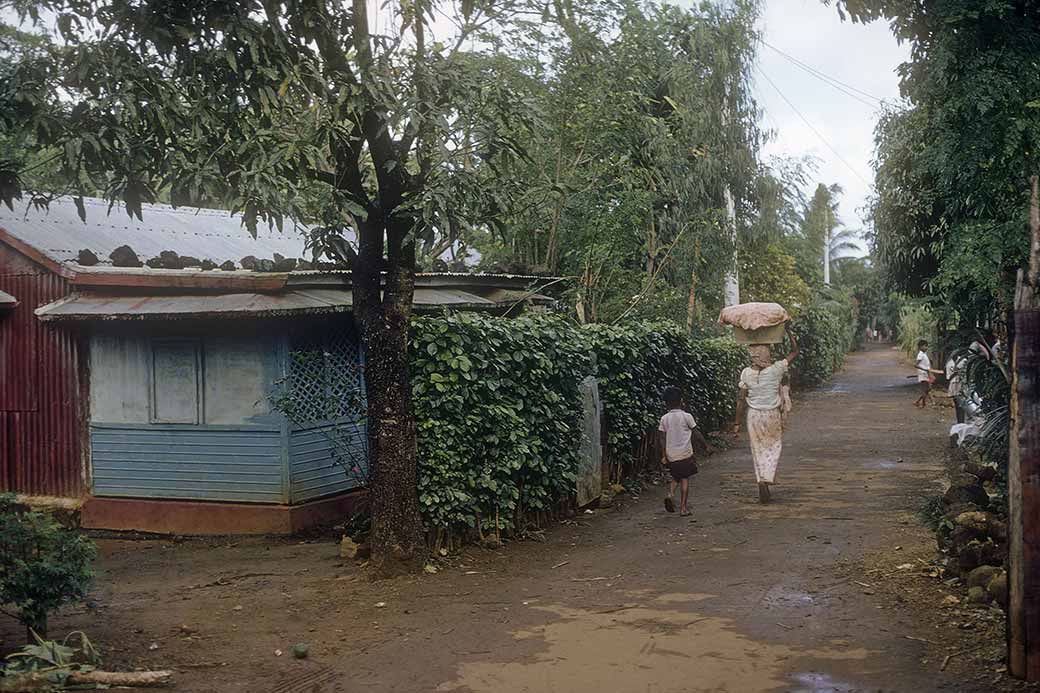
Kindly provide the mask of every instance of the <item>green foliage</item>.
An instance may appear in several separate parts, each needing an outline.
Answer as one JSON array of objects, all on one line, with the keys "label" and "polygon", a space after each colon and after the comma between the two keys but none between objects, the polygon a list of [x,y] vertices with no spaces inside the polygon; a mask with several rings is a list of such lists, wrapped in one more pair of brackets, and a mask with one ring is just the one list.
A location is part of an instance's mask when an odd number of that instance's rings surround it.
[{"label": "green foliage", "polygon": [[968,333],[955,354],[966,359],[965,384],[968,392],[973,392],[981,402],[982,434],[974,445],[984,460],[1006,472],[1008,460],[1011,425],[1010,399],[1011,395],[1011,384],[1006,363],[999,359],[995,361],[981,353],[976,353],[966,349],[968,341],[976,339],[978,335]]},{"label": "green foliage", "polygon": [[852,257],[845,257],[834,260],[832,271],[832,286],[837,287],[857,302],[858,310],[857,339],[867,327],[875,323],[878,328],[887,325],[891,328],[892,323],[886,323],[882,313],[884,300],[883,287],[880,274],[873,265],[870,258]]},{"label": "green foliage", "polygon": [[616,459],[624,459],[656,424],[664,409],[659,393],[669,384],[683,389],[689,408],[705,430],[720,428],[732,416],[737,376],[747,360],[746,350],[731,341],[719,339],[691,341],[675,325],[644,323],[580,327],[552,315],[504,321],[468,314],[414,320],[412,335],[412,380],[418,426],[420,503],[428,526],[453,528],[515,529],[527,514],[551,510],[574,493],[581,426],[580,380],[593,373],[598,378],[610,446]]},{"label": "green foliage", "polygon": [[800,354],[792,367],[792,385],[803,388],[814,387],[827,381],[834,373],[842,368],[846,355],[855,343],[857,321],[854,309],[848,298],[841,294],[817,295],[808,310],[804,311],[797,321],[792,322],[791,328],[799,342]]},{"label": "green foliage", "polygon": [[747,302],[775,302],[783,305],[795,319],[811,304],[812,294],[809,286],[796,270],[796,259],[777,243],[772,243],[758,250],[741,253],[741,299]]},{"label": "green foliage", "polygon": [[726,221],[723,189],[728,186],[737,198],[739,230],[750,228],[756,218],[761,173],[755,157],[764,135],[759,129],[750,78],[755,48],[756,2],[741,0],[732,4],[700,3],[681,8],[671,3],[626,3],[594,2],[568,4],[572,20],[561,34],[544,33],[534,52],[514,51],[508,67],[500,62],[499,77],[530,101],[540,119],[537,127],[516,134],[528,156],[503,163],[493,160],[484,170],[489,188],[497,191],[492,230],[477,243],[488,267],[527,266],[577,278],[570,298],[587,322],[612,321],[619,316],[683,320],[692,282],[696,279],[696,297],[713,312],[721,295],[723,268],[733,266],[734,249]]},{"label": "green foliage", "polygon": [[898,335],[899,345],[907,356],[914,356],[918,351],[917,346],[919,340],[927,340],[932,348],[938,347],[938,336],[937,319],[931,308],[927,303],[920,301],[916,301],[905,304],[900,310]]},{"label": "green foliage", "polygon": [[918,516],[922,523],[937,532],[946,512],[946,508],[944,500],[941,494],[928,496],[918,511]]},{"label": "green foliage", "polygon": [[15,608],[14,615],[29,628],[46,635],[47,615],[64,604],[84,599],[92,579],[90,563],[97,553],[93,543],[83,535],[65,528],[51,517],[43,513],[24,509],[17,505],[13,494],[0,495],[0,605]]},{"label": "green foliage", "polygon": [[887,15],[898,35],[912,44],[912,60],[901,68],[906,107],[885,113],[877,127],[876,200],[873,211],[877,254],[893,287],[916,296],[935,296],[938,304],[951,307],[967,325],[1000,322],[1011,303],[1016,269],[1022,265],[1028,245],[1025,222],[1028,177],[1040,169],[1040,108],[1034,94],[1040,93],[1040,72],[1022,66],[1033,65],[1040,48],[1040,2],[954,0],[937,4],[910,3],[903,0],[859,0],[844,4],[856,19]]},{"label": "green foliage", "polygon": [[821,183],[817,187],[812,197],[806,206],[799,234],[788,241],[796,259],[799,273],[810,286],[817,287],[823,285],[823,260],[825,246],[830,245],[834,235],[839,232],[842,225],[837,213],[842,188],[836,184],[828,186]]},{"label": "green foliage", "polygon": [[488,319],[471,313],[441,318],[415,319],[412,332],[412,385],[418,431],[420,507],[429,526],[451,528],[491,527],[497,520],[503,528],[511,528],[527,513],[550,510],[574,488],[581,407],[577,384],[592,371],[591,355],[581,342],[577,330],[559,318],[522,318],[508,321]]},{"label": "green foliage", "polygon": [[8,676],[40,672],[46,673],[48,681],[59,686],[64,684],[70,673],[91,671],[101,664],[100,653],[83,631],[74,631],[66,636],[61,642],[45,640],[37,633],[33,633],[34,644],[27,645],[20,650],[7,656],[7,664],[0,667],[0,672]]},{"label": "green foliage", "polygon": [[660,419],[662,405],[660,394],[665,386],[674,385],[683,392],[685,404],[705,431],[717,430],[732,418],[739,372],[748,363],[747,351],[730,340],[714,339],[691,341],[675,324],[659,323],[631,323],[619,326],[592,325],[585,328],[596,358],[596,373],[600,383],[609,444],[614,459],[623,463],[630,462],[635,448]]}]

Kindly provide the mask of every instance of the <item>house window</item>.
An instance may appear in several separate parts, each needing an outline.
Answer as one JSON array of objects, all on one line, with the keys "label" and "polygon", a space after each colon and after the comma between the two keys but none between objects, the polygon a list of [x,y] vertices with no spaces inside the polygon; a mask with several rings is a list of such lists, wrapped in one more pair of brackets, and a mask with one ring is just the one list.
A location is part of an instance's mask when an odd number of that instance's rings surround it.
[{"label": "house window", "polygon": [[151,423],[200,424],[201,398],[201,375],[202,365],[200,344],[196,341],[182,340],[165,340],[152,342],[151,397]]}]

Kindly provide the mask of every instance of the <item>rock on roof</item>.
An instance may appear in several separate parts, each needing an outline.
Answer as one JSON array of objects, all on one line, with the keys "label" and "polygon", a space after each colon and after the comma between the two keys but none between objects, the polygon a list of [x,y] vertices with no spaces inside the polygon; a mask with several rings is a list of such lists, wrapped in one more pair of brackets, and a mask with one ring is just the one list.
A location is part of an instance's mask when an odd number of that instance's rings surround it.
[{"label": "rock on roof", "polygon": [[109,256],[119,246],[129,245],[142,261],[159,256],[162,251],[173,251],[182,256],[213,260],[218,264],[230,260],[238,266],[242,257],[271,258],[277,253],[288,258],[304,258],[305,240],[302,229],[287,219],[283,231],[259,221],[255,239],[242,224],[240,216],[221,210],[177,208],[162,204],[142,205],[142,220],[130,217],[119,203],[110,209],[107,201],[85,197],[86,221],[80,219],[72,197],[54,199],[46,209],[36,209],[26,204],[16,204],[13,212],[0,204],[0,229],[59,263],[76,263],[81,250],[89,250],[100,260],[100,265],[112,265]]}]

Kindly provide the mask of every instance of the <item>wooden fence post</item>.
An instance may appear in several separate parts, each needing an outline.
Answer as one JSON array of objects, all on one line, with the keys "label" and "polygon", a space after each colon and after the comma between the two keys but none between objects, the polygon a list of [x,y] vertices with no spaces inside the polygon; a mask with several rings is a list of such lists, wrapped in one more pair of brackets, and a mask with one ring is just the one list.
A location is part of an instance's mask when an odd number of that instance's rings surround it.
[{"label": "wooden fence post", "polygon": [[1009,669],[1011,675],[1031,681],[1040,681],[1040,198],[1037,175],[1031,181],[1030,227],[1031,235],[1029,271],[1019,273],[1015,301],[1015,336],[1012,355],[1013,378],[1011,410],[1011,432],[1008,477],[1009,512],[1010,516],[1008,637]]}]

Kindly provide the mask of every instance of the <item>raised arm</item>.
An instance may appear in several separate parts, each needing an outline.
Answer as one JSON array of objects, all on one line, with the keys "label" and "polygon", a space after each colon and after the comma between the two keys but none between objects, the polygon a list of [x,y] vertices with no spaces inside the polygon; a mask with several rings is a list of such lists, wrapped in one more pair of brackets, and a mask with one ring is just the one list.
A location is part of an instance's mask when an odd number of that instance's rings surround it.
[{"label": "raised arm", "polygon": [[789,364],[799,355],[800,349],[795,334],[790,329],[788,324],[786,331],[791,343],[791,350],[787,356],[786,359]]}]

